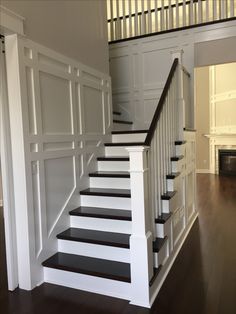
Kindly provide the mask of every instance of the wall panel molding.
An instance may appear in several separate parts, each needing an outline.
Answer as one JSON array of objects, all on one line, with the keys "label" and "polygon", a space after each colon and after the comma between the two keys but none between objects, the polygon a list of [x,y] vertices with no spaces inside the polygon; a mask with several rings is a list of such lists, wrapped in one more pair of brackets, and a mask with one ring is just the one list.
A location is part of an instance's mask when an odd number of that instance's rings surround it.
[{"label": "wall panel molding", "polygon": [[[16,183],[16,211],[21,212],[20,203],[24,208],[25,214],[17,217],[18,232],[21,248],[18,252],[18,262],[21,266],[20,288],[31,289],[44,280],[41,262],[57,251],[57,245],[56,234],[69,227],[69,211],[80,205],[79,191],[88,186],[88,173],[96,169],[96,157],[103,153],[103,143],[109,139],[112,125],[111,83],[109,76],[59,54],[29,40],[10,35],[6,40],[7,53],[15,60],[14,67],[8,67],[9,85],[9,94],[16,86],[20,93],[18,107],[16,107],[13,100],[10,102],[12,137],[12,144],[15,153],[13,157],[14,169],[14,177],[20,176],[26,180]],[[17,134],[21,137],[24,149],[18,150],[16,146]],[[19,169],[18,157],[22,158],[23,168]],[[18,77],[14,82],[14,87],[10,79],[14,76]],[[28,245],[30,254],[26,256],[23,249],[27,250]],[[15,126],[17,120],[21,122],[17,130]],[[25,230],[19,227],[24,222]],[[19,233],[25,233],[25,238]]]}]

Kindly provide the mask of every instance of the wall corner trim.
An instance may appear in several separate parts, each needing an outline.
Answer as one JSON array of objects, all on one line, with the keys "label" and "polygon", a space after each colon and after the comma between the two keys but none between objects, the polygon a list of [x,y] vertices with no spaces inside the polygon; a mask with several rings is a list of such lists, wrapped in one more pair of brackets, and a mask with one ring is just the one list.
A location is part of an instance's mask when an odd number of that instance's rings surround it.
[{"label": "wall corner trim", "polygon": [[24,24],[25,18],[12,11],[1,5],[0,6],[0,27],[1,33],[2,31],[4,35],[9,35],[15,33],[19,34],[20,35],[25,36],[24,31]]}]

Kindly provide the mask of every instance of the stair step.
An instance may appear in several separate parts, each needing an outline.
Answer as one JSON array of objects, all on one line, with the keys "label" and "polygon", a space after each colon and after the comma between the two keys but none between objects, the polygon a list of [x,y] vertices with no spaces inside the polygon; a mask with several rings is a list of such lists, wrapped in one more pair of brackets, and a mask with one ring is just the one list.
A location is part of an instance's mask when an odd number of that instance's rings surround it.
[{"label": "stair step", "polygon": [[163,265],[159,265],[159,267],[158,268],[154,268],[154,271],[153,276],[150,281],[149,284],[150,288],[152,286],[161,270],[162,266]]},{"label": "stair step", "polygon": [[123,171],[96,171],[98,172],[91,173],[90,172],[89,177],[101,177],[118,178],[130,178],[130,176],[129,172]]},{"label": "stair step", "polygon": [[184,158],[184,156],[182,155],[178,156],[171,157],[171,161],[178,161]]},{"label": "stair step", "polygon": [[110,232],[99,231],[83,229],[75,228],[70,228],[65,231],[57,235],[58,240],[59,239],[72,241],[89,243],[108,246],[124,248],[129,248],[129,240],[130,236],[129,234],[125,234]]},{"label": "stair step", "polygon": [[130,121],[120,120],[115,120],[117,119],[113,120],[113,123],[117,123],[122,124],[132,125],[134,123]]},{"label": "stair step", "polygon": [[78,216],[94,218],[108,219],[115,220],[130,221],[132,220],[131,215],[131,211],[127,210],[115,209],[104,208],[92,207],[87,207],[83,206],[85,207],[80,207],[70,211],[70,215],[74,216]]},{"label": "stair step", "polygon": [[175,141],[175,145],[182,145],[186,143],[186,141],[184,140],[180,141],[182,140],[177,140],[179,141]]},{"label": "stair step", "polygon": [[180,172],[175,172],[177,173],[171,173],[167,175],[166,176],[167,179],[174,179],[180,175]]},{"label": "stair step", "polygon": [[121,112],[115,111],[113,111],[113,114],[116,115],[121,115]]},{"label": "stair step", "polygon": [[161,249],[166,241],[168,237],[166,236],[163,238],[156,238],[156,239],[153,243],[153,252],[154,252],[158,253]]},{"label": "stair step", "polygon": [[114,131],[110,132],[114,135],[127,134],[133,134],[146,133],[149,131],[147,130],[128,130],[126,131]]},{"label": "stair step", "polygon": [[171,200],[169,199],[173,198],[173,196],[178,192],[176,191],[169,191],[165,193],[166,194],[161,195],[161,199],[164,200]]},{"label": "stair step", "polygon": [[71,272],[109,279],[126,282],[131,282],[130,269],[130,264],[101,259],[82,256],[73,254],[61,253],[57,253],[42,263],[43,267],[58,269]]},{"label": "stair step", "polygon": [[98,157],[97,160],[100,161],[129,161],[129,157],[115,156],[105,156],[103,157]]},{"label": "stair step", "polygon": [[116,143],[106,143],[103,145],[107,147],[120,146],[142,146],[145,144],[142,142],[120,142],[120,143],[118,142]]},{"label": "stair step", "polygon": [[155,219],[155,222],[159,224],[165,224],[166,221],[170,218],[172,214],[170,213],[163,213]]},{"label": "stair step", "polygon": [[131,193],[130,190],[126,189],[113,189],[95,188],[89,188],[82,191],[80,191],[80,195],[89,195],[100,196],[117,197],[122,197],[129,198],[131,197]]}]

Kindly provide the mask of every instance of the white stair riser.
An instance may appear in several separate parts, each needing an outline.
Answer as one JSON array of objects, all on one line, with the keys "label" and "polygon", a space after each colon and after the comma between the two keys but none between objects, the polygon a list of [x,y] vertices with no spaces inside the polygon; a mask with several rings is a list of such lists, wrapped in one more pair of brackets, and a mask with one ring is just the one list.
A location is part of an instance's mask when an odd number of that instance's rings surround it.
[{"label": "white stair riser", "polygon": [[176,161],[172,161],[171,164],[172,172],[181,172],[183,171],[184,163],[184,159],[183,159]]},{"label": "white stair riser", "polygon": [[119,209],[130,210],[131,208],[131,200],[130,198],[120,197],[113,197],[101,196],[85,195],[81,195],[81,206],[95,207],[104,208]]},{"label": "white stair riser", "polygon": [[167,179],[167,191],[178,191],[180,182],[179,178],[180,178],[179,176],[173,179]]},{"label": "white stair riser", "polygon": [[117,178],[99,177],[90,177],[90,187],[93,188],[105,188],[124,189],[130,189],[130,179],[128,178]]},{"label": "white stair riser", "polygon": [[55,269],[44,267],[44,281],[50,283],[77,289],[100,294],[130,300],[131,294],[131,284],[129,283],[113,280],[87,275]]},{"label": "white stair riser", "polygon": [[73,228],[77,228],[93,230],[122,233],[127,234],[131,234],[132,230],[132,225],[131,221],[126,221],[109,219],[93,218],[89,217],[71,216],[70,219],[70,226]]},{"label": "white stair riser", "polygon": [[168,236],[169,240],[171,237],[171,218],[170,218],[163,224],[156,224],[156,231],[157,237],[164,238],[166,236]]},{"label": "white stair riser", "polygon": [[[123,131],[130,130],[132,129],[132,125],[128,124],[117,123],[113,123],[113,130],[116,131]],[[115,117],[114,120],[117,120],[117,117]]]},{"label": "white stair riser", "polygon": [[167,190],[170,191],[174,191],[175,189],[175,182],[174,181],[176,180],[172,179],[167,179]]},{"label": "white stair riser", "polygon": [[94,244],[74,241],[58,239],[58,251],[60,252],[85,256],[103,259],[130,263],[130,250],[125,248],[121,248],[103,245]]},{"label": "white stair riser", "polygon": [[177,156],[181,155],[185,156],[185,154],[186,144],[181,144],[183,145],[176,145],[175,148],[176,154]]},{"label": "white stair riser", "polygon": [[161,265],[163,266],[168,258],[169,254],[169,249],[168,238],[163,245],[160,251],[159,252],[154,254],[154,265],[156,268]]},{"label": "white stair riser", "polygon": [[105,149],[105,155],[108,156],[127,156],[129,155],[127,150],[125,146],[106,146]]},{"label": "white stair riser", "polygon": [[174,212],[179,206],[179,198],[177,197],[177,193],[169,200],[162,200],[162,211],[163,213],[167,213]]},{"label": "white stair riser", "polygon": [[98,171],[129,171],[130,166],[129,165],[129,161],[98,161]]},{"label": "white stair riser", "polygon": [[136,133],[132,134],[113,134],[112,137],[112,141],[113,143],[126,142],[144,142],[146,137],[146,134],[148,133]]}]

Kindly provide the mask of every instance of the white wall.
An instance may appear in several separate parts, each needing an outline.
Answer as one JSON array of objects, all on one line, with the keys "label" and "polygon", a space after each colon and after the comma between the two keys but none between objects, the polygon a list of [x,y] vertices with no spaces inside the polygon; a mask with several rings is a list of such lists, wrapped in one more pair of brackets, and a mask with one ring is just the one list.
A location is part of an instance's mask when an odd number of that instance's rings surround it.
[{"label": "white wall", "polygon": [[[191,74],[192,80],[192,92],[193,90],[193,72],[195,64],[195,60],[199,60],[195,55],[198,50],[194,49],[197,43],[208,43],[211,48],[210,41],[226,38],[230,41],[234,41],[234,36],[236,32],[236,21],[222,23],[190,29],[182,31],[171,32],[166,34],[153,36],[111,44],[109,45],[110,53],[110,68],[112,80],[113,96],[113,102],[114,106],[126,113],[127,118],[135,121],[135,128],[144,128],[148,127],[152,118],[172,63],[172,52],[178,50],[183,50],[183,64]],[[220,55],[218,52],[218,62],[225,59],[225,53],[221,50]],[[193,126],[194,122],[194,111],[192,106],[191,122]],[[203,53],[215,53],[206,49]],[[236,60],[236,55],[234,54],[235,62]]]},{"label": "white wall", "polygon": [[68,211],[80,205],[79,191],[88,186],[88,172],[96,169],[96,158],[98,154],[103,154],[103,142],[108,140],[112,125],[112,118],[110,77],[93,69],[26,39],[14,35],[6,37],[6,49],[8,88],[12,145],[13,170],[15,193],[15,203],[18,255],[19,284],[22,289],[31,289],[44,280],[41,262],[57,251],[56,234],[70,226]]},{"label": "white wall", "polygon": [[1,4],[14,12],[19,14],[25,18],[25,33],[28,38],[43,45],[81,62],[87,65],[95,68],[103,72],[108,73],[108,44],[107,33],[106,10],[106,1],[100,0],[84,0],[80,1],[60,0],[45,1],[29,0],[23,1],[19,0],[15,1],[10,1],[1,0]]}]

